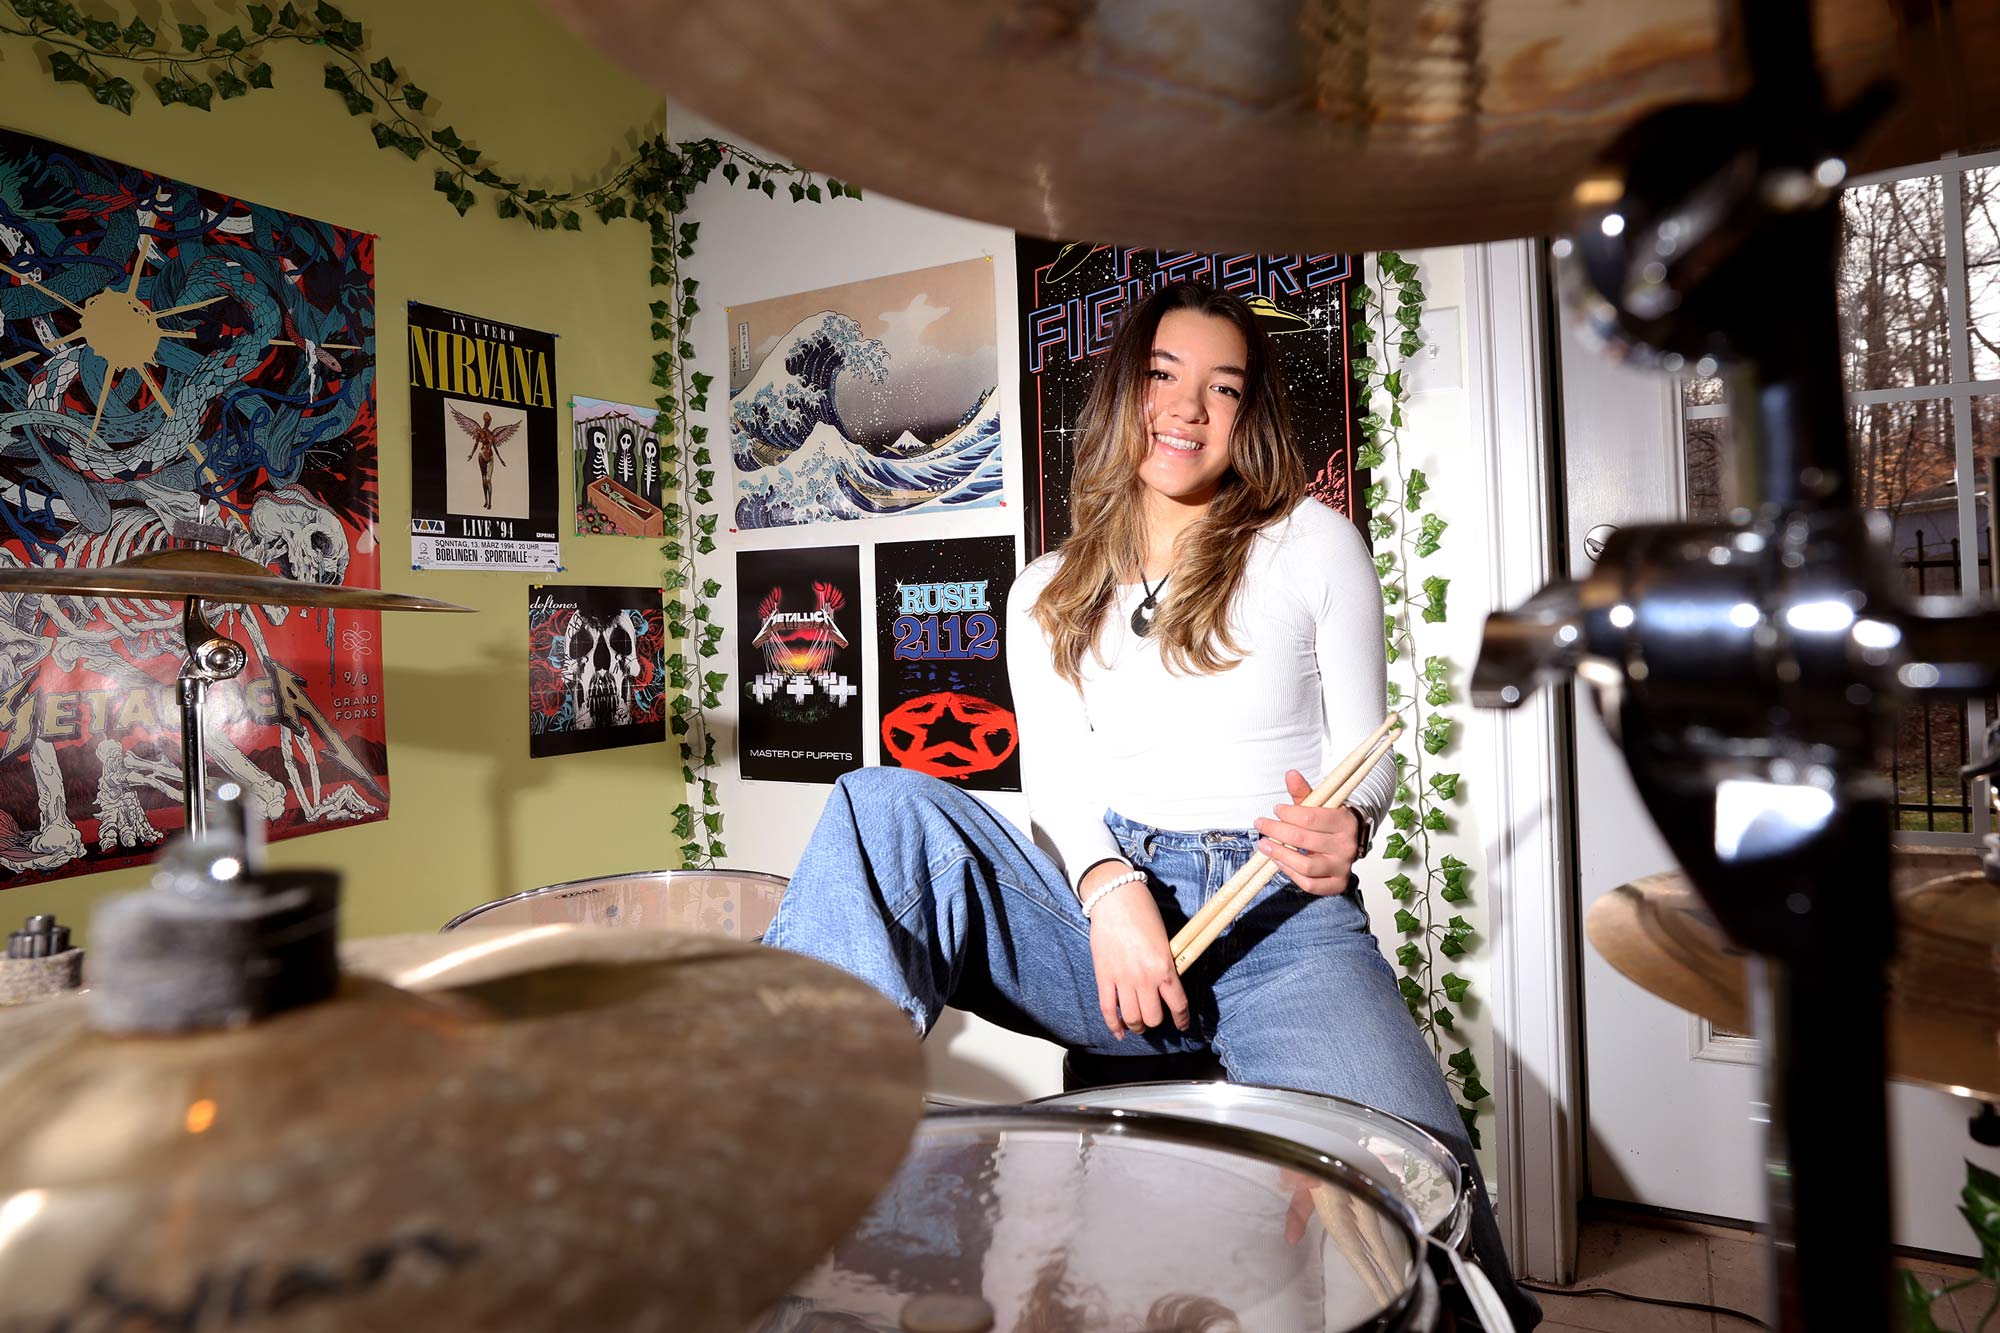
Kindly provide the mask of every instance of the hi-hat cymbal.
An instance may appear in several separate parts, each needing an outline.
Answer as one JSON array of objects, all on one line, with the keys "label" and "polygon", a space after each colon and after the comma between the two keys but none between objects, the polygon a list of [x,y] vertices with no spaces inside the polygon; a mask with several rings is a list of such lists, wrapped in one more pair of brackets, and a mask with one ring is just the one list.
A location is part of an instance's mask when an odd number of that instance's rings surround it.
[{"label": "hi-hat cymbal", "polygon": [[[1740,71],[1714,0],[1365,0],[966,0],[920,5],[877,0],[544,0],[605,54],[669,96],[796,162],[927,207],[1055,238],[1271,254],[1416,246],[1546,234],[1560,230],[1571,189],[1620,130],[1670,102],[1741,94]],[[1987,143],[2000,129],[2000,87],[1986,75],[2000,49],[1995,7],[1880,0],[1818,0],[1813,7],[1820,64],[1837,99],[1886,74],[1903,76],[1911,99],[1853,160],[1858,170],[1921,160]]]},{"label": "hi-hat cymbal", "polygon": [[[1995,978],[1995,948],[2000,942],[2000,887],[1985,879],[1977,856],[1898,848],[1894,870],[1899,949],[1890,967],[1888,1058],[1890,1076],[1988,1100],[2000,1100],[2000,987]],[[1585,921],[1590,942],[1618,971],[1653,994],[1735,1033],[1750,1031],[1746,954],[1730,943],[1706,905],[1678,872],[1649,876],[1616,889],[1593,904]]]},{"label": "hi-hat cymbal", "polygon": [[0,593],[48,593],[107,597],[198,598],[211,603],[370,610],[465,612],[471,608],[426,597],[296,580],[273,574],[267,567],[229,552],[191,548],[158,551],[102,567],[37,566],[0,569]]},{"label": "hi-hat cymbal", "polygon": [[906,1017],[866,985],[812,959],[710,937],[555,926],[452,942],[484,950],[478,967],[462,958],[451,987],[420,995],[350,975],[338,997],[235,1030],[165,1038],[110,1038],[87,1028],[83,995],[0,1015],[0,1306],[24,1328],[437,1329],[740,1330],[854,1225],[896,1170],[921,1113],[922,1055]]}]

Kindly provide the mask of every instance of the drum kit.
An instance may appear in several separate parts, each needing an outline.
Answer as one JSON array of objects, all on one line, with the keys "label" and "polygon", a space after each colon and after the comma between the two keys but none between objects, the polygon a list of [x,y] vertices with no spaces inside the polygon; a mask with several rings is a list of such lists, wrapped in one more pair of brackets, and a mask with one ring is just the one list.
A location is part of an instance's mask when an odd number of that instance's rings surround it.
[{"label": "drum kit", "polygon": [[[1591,686],[1693,885],[1638,885],[1591,921],[1592,938],[1646,986],[1762,1037],[1770,1079],[1777,1308],[1781,1328],[1887,1327],[1887,1199],[1879,1086],[1888,1032],[1938,1017],[1937,998],[1992,965],[1993,891],[1958,868],[1893,889],[1884,795],[1871,767],[1887,704],[1912,694],[1990,692],[2000,681],[2000,616],[1904,602],[1846,477],[1831,287],[1832,193],[1846,173],[1984,144],[2000,126],[1983,74],[2000,48],[2000,19],[1985,8],[1860,0],[1631,5],[1622,0],[1263,0],[978,0],[919,8],[873,0],[550,0],[611,55],[774,149],[905,199],[1043,234],[1274,253],[1571,232],[1557,247],[1593,295],[1588,319],[1625,354],[1679,366],[1711,357],[1736,376],[1757,476],[1751,505],[1729,524],[1623,530],[1592,574],[1490,623],[1474,686],[1495,707],[1572,668]],[[171,552],[103,570],[0,570],[0,591],[185,598],[189,660],[181,680],[188,823],[149,889],[108,904],[92,927],[89,987],[0,1015],[0,1328],[29,1331],[373,1328],[1030,1331],[1506,1328],[1481,1277],[1462,1263],[1466,1187],[1449,1152],[1419,1129],[1369,1108],[1282,1090],[1180,1085],[1100,1089],[1041,1106],[923,1110],[921,1058],[905,1017],[860,981],[755,943],[770,885],[738,884],[697,908],[648,909],[648,890],[562,886],[467,914],[441,935],[335,945],[336,878],[267,869],[241,793],[223,786],[211,821],[199,748],[205,688],[246,665],[201,602],[460,610],[426,599],[291,583],[217,553]],[[1961,1048],[1897,1038],[1895,1072],[1992,1096],[1992,1010],[1965,996],[1985,1030]],[[1850,1074],[1839,1138],[1799,1112],[1801,1080],[1832,1059]]]}]

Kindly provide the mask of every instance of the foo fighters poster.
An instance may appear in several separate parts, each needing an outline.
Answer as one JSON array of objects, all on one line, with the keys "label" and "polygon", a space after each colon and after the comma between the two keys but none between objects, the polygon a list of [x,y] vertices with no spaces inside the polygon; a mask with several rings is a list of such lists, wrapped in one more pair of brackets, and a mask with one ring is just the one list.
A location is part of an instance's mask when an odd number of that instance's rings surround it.
[{"label": "foo fighters poster", "polygon": [[1006,595],[1014,576],[1014,540],[1009,536],[884,544],[875,547],[881,764],[908,768],[983,791],[1020,790],[1018,739],[1004,648]]},{"label": "foo fighters poster", "polygon": [[741,772],[746,780],[829,782],[863,765],[862,636],[859,596],[859,550],[857,546],[738,552],[736,561]]},{"label": "foo fighters poster", "polygon": [[530,688],[530,756],[537,758],[665,741],[667,712],[662,595],[660,588],[533,585],[529,597]]},{"label": "foo fighters poster", "polygon": [[408,308],[412,452],[412,563],[418,568],[558,571],[559,465],[554,339],[553,335],[412,302]]},{"label": "foo fighters poster", "polygon": [[[91,568],[196,545],[233,552],[274,575],[313,585],[380,588],[377,467],[375,237],[39,138],[0,129],[0,567]],[[187,650],[178,600],[18,592],[0,597],[0,889],[146,861],[182,823],[183,761],[175,681]],[[207,781],[239,783],[275,840],[387,817],[389,803],[380,612],[292,608],[212,604],[216,626],[249,652],[246,671],[210,691],[206,720]]]},{"label": "foo fighters poster", "polygon": [[1025,451],[1024,521],[1025,559],[1033,559],[1058,545],[1071,531],[1068,503],[1075,431],[1101,353],[1108,349],[1126,311],[1169,281],[1200,281],[1247,299],[1274,345],[1314,497],[1358,522],[1355,462],[1363,406],[1349,370],[1347,301],[1358,267],[1354,256],[1330,253],[1284,256],[1156,251],[1018,237],[1016,242]]}]

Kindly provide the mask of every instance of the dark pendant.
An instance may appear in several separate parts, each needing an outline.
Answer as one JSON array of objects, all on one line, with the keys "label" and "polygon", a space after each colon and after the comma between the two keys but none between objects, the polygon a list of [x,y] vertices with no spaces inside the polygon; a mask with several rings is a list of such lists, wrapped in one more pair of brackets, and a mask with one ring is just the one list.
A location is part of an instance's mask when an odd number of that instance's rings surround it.
[{"label": "dark pendant", "polygon": [[1148,595],[1134,610],[1130,621],[1134,634],[1142,638],[1149,635],[1154,621],[1157,603],[1154,597]]}]

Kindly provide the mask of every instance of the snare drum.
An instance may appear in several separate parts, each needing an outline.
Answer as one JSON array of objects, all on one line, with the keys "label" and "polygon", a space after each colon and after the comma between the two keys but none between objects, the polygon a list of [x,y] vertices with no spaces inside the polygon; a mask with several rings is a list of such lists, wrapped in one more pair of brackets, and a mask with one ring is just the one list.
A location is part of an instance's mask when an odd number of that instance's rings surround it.
[{"label": "snare drum", "polygon": [[755,941],[770,927],[788,883],[784,877],[755,871],[708,869],[662,871],[598,877],[533,889],[475,907],[455,917],[441,929],[448,931],[464,926],[522,926],[565,923],[595,926],[670,929]]},{"label": "snare drum", "polygon": [[1234,1126],[1136,1112],[1030,1106],[933,1112],[923,1121],[896,1180],[851,1235],[756,1327],[760,1333],[837,1329],[873,1333],[919,1328],[935,1333],[1097,1332],[1210,1333],[1214,1330],[1389,1330],[1424,1333],[1439,1327],[1438,1287],[1426,1260],[1428,1248],[1409,1209],[1365,1174],[1295,1143]]},{"label": "snare drum", "polygon": [[1347,1099],[1286,1089],[1220,1082],[1157,1082],[1103,1087],[1042,1099],[1033,1105],[1115,1108],[1186,1117],[1247,1128],[1289,1140],[1357,1167],[1407,1204],[1429,1235],[1463,1254],[1468,1245],[1469,1207],[1461,1166],[1444,1144],[1419,1126],[1394,1115]]}]

